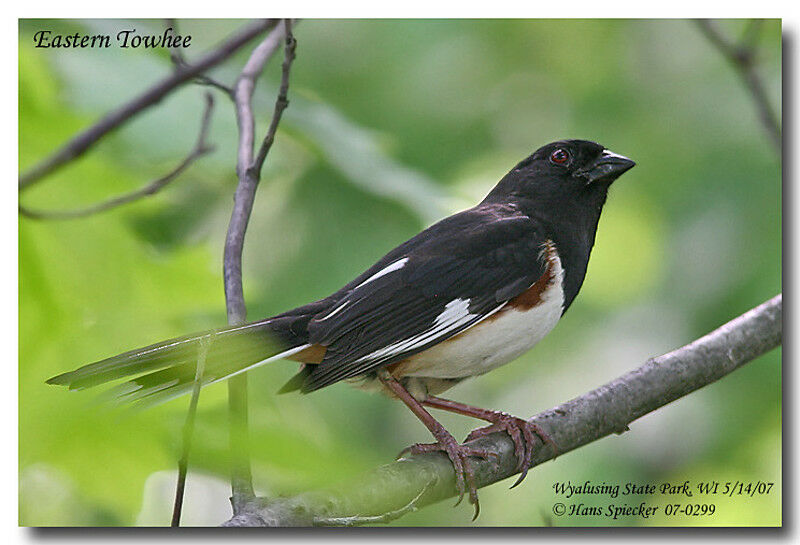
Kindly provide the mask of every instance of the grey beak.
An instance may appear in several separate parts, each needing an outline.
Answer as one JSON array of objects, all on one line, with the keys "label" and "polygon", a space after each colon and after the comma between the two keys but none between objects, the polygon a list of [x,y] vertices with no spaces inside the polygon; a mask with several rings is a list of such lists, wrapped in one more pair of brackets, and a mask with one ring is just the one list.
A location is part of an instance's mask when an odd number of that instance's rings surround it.
[{"label": "grey beak", "polygon": [[635,166],[635,162],[628,158],[614,153],[608,150],[604,150],[600,157],[577,174],[587,180],[587,184],[599,181],[605,181],[610,183],[620,176],[625,172]]}]

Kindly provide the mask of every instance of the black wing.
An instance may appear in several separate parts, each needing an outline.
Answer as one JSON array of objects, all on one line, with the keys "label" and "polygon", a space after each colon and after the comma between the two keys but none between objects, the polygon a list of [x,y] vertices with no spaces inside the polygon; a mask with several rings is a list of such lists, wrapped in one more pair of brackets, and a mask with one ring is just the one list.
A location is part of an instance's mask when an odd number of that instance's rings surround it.
[{"label": "black wing", "polygon": [[542,254],[542,247],[546,240],[543,230],[536,221],[507,207],[480,206],[447,218],[398,247],[339,293],[340,297],[328,310],[315,316],[308,325],[309,342],[327,347],[323,361],[309,370],[303,386],[304,391],[316,390],[340,380],[357,376],[408,357],[457,334],[499,310],[509,300],[525,291],[543,275],[546,268]]}]

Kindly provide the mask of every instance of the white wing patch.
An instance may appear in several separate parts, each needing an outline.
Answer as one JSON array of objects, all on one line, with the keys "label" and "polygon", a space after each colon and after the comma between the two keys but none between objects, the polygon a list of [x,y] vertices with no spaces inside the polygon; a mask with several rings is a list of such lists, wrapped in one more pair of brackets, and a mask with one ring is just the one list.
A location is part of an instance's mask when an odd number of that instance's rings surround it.
[{"label": "white wing patch", "polygon": [[392,263],[371,276],[367,279],[355,287],[345,299],[345,301],[337,306],[323,317],[315,320],[315,321],[320,322],[324,321],[332,317],[344,309],[351,301],[351,295],[358,289],[371,282],[388,274],[402,269],[409,260],[410,258],[406,257]]},{"label": "white wing patch", "polygon": [[335,308],[330,312],[322,318],[315,320],[319,322],[326,320],[330,318],[345,308],[350,302],[348,299],[347,301],[346,301]]},{"label": "white wing patch", "polygon": [[458,298],[451,301],[446,305],[444,310],[437,316],[432,327],[412,337],[399,341],[359,358],[356,363],[369,362],[376,362],[389,359],[399,354],[414,350],[439,338],[446,338],[452,332],[468,324],[467,330],[501,309],[506,303],[500,305],[482,317],[476,314],[469,313],[469,307],[470,299],[462,299]]},{"label": "white wing patch", "polygon": [[490,322],[475,328],[469,335],[459,335],[444,343],[440,343],[410,357],[403,372],[404,376],[443,379],[463,378],[483,374],[515,359],[533,347],[553,329],[561,317],[564,302],[563,281],[564,272],[554,246],[550,243],[545,247],[550,263],[552,280],[540,296],[541,303],[529,309],[509,308]]},{"label": "white wing patch", "polygon": [[409,260],[410,258],[406,257],[394,262],[378,272],[374,274],[366,280],[358,285],[353,289],[357,289],[385,275],[398,270],[402,269]]},{"label": "white wing patch", "polygon": [[470,314],[468,310],[470,301],[470,299],[454,299],[447,304],[443,312],[436,317],[434,327],[441,326],[445,326],[449,323],[456,322],[461,319],[476,315]]}]

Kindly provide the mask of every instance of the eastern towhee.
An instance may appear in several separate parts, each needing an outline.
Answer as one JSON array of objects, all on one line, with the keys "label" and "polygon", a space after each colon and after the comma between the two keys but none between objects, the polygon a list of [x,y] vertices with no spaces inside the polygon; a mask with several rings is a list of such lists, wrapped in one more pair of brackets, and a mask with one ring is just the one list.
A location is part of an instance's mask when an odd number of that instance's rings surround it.
[{"label": "eastern towhee", "polygon": [[547,436],[524,420],[496,411],[481,409],[435,397],[462,380],[485,373],[520,356],[541,340],[556,324],[574,300],[583,282],[600,215],[610,184],[636,163],[591,141],[568,140],[549,143],[515,166],[477,206],[443,219],[389,252],[371,267],[331,296],[264,320],[174,339],[118,355],[52,378],[48,382],[80,389],[127,377],[138,376],[111,390],[121,400],[155,404],[191,391],[199,356],[204,355],[204,386],[281,358],[302,362],[301,370],[281,390],[307,393],[345,379],[380,388],[403,401],[426,426],[438,442],[411,447],[412,452],[444,450],[454,465],[460,498],[468,488],[471,503],[478,505],[474,478],[465,457],[487,457],[486,451],[459,444],[424,408],[431,407],[472,416],[492,423],[471,433],[468,439],[503,429],[513,438],[522,481],[530,464],[535,433],[548,443]]}]

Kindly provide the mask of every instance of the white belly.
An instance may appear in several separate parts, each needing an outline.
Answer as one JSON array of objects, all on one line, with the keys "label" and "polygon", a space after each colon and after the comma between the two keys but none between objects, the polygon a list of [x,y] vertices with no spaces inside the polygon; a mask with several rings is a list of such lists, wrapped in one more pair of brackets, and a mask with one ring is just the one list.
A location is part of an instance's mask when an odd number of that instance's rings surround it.
[{"label": "white belly", "polygon": [[563,274],[559,263],[553,281],[541,295],[541,303],[528,310],[522,311],[514,308],[502,309],[497,316],[491,316],[449,340],[411,357],[402,376],[441,378],[463,378],[483,374],[515,359],[533,347],[553,329],[561,316],[564,300],[562,284]]}]

